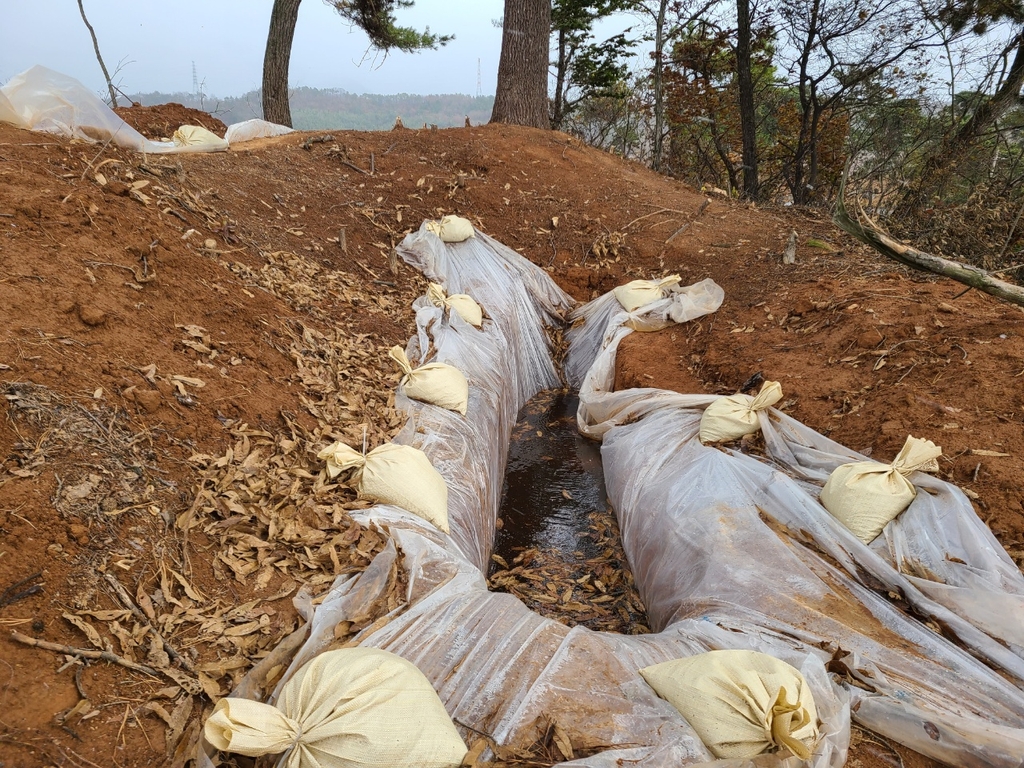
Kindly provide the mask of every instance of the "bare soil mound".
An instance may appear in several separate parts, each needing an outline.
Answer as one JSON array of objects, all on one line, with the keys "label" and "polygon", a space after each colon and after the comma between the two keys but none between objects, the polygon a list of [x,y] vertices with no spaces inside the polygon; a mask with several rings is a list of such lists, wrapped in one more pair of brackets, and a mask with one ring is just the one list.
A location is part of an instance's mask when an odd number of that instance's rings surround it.
[{"label": "bare soil mound", "polygon": [[208,113],[173,102],[154,106],[142,106],[134,103],[131,107],[117,107],[114,111],[126,122],[146,137],[152,139],[169,139],[181,125],[197,125],[205,128],[223,139],[227,126],[219,119]]},{"label": "bare soil mound", "polygon": [[[575,299],[588,300],[626,280],[679,271],[687,282],[712,277],[726,289],[720,312],[688,326],[628,337],[622,348],[618,384],[732,392],[755,372],[783,381],[787,412],[856,449],[890,460],[909,432],[943,445],[942,476],[963,486],[1017,562],[1024,560],[1024,509],[1019,486],[1024,452],[1024,312],[950,282],[912,274],[853,244],[824,219],[789,210],[763,210],[701,193],[559,134],[505,126],[373,133],[294,134],[242,145],[227,153],[153,158],[0,127],[0,387],[5,397],[0,441],[0,626],[25,640],[0,642],[0,751],[7,766],[180,764],[212,703],[301,623],[290,601],[302,584],[322,591],[338,572],[360,569],[383,544],[385,534],[355,525],[347,511],[362,505],[351,492],[322,482],[315,451],[334,438],[361,442],[365,426],[370,448],[390,438],[400,426],[391,395],[396,379],[385,350],[407,340],[414,326],[411,302],[427,285],[416,272],[390,261],[392,246],[424,219],[455,212],[544,267]],[[219,120],[168,106],[121,110],[146,135],[161,138],[186,121],[223,133]],[[858,733],[850,765],[930,764],[907,750]],[[25,642],[93,649],[147,668],[147,673],[99,660],[87,664]],[[781,265],[780,255],[793,228],[799,233],[797,265]]]}]

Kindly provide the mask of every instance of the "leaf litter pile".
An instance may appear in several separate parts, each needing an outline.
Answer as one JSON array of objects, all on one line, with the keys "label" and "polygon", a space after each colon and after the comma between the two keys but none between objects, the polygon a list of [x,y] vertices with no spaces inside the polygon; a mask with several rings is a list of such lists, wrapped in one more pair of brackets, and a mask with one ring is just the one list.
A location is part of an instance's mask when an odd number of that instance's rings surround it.
[{"label": "leaf litter pile", "polygon": [[[89,408],[44,386],[27,383],[4,384],[8,421],[18,437],[3,469],[9,478],[32,478],[49,468],[58,482],[52,504],[82,541],[101,539],[110,549],[77,567],[78,593],[61,615],[82,641],[74,645],[55,643],[14,630],[14,642],[61,654],[80,682],[81,670],[92,661],[110,662],[149,677],[151,682],[129,698],[93,703],[79,683],[77,704],[55,715],[55,723],[70,733],[117,702],[124,707],[124,724],[149,715],[166,723],[164,751],[173,765],[181,764],[193,755],[209,705],[232,690],[256,663],[274,660],[258,680],[266,690],[287,666],[288,656],[273,651],[297,629],[293,610],[272,605],[305,589],[314,605],[337,575],[361,571],[389,544],[388,530],[361,527],[348,513],[367,506],[343,480],[328,481],[316,453],[336,439],[370,449],[391,439],[403,421],[394,408],[394,375],[386,355],[387,345],[329,314],[339,302],[405,315],[418,288],[410,284],[403,293],[370,291],[346,273],[325,268],[304,255],[272,251],[259,269],[239,262],[220,262],[245,285],[276,297],[306,318],[282,318],[272,344],[295,365],[292,378],[303,413],[281,411],[277,429],[217,415],[231,439],[223,455],[186,451],[197,487],[187,490],[161,478],[155,462],[153,433],[121,409],[105,407],[100,390]],[[239,363],[201,325],[178,325],[179,344],[203,368]],[[205,381],[196,377],[164,374],[153,365],[138,370],[146,382],[135,390],[167,383],[179,407],[194,408]],[[401,579],[393,578],[384,597],[346,624],[352,635],[401,603]],[[4,590],[5,606],[42,590],[35,573]],[[38,747],[27,734],[0,733],[0,741]],[[197,569],[218,584],[216,595],[197,586]],[[131,524],[128,541],[117,535],[123,515]],[[232,581],[259,597],[240,601]],[[6,626],[23,628],[31,619],[4,619]],[[54,543],[48,554],[59,555],[63,545]]]}]

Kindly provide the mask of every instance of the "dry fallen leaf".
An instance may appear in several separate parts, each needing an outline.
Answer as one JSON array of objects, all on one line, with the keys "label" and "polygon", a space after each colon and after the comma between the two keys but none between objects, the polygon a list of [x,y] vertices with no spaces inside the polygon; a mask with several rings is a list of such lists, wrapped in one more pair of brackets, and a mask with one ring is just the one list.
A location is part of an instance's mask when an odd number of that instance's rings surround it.
[{"label": "dry fallen leaf", "polygon": [[555,745],[566,760],[574,760],[574,753],[572,743],[568,735],[560,725],[556,723],[554,726],[552,739]]}]

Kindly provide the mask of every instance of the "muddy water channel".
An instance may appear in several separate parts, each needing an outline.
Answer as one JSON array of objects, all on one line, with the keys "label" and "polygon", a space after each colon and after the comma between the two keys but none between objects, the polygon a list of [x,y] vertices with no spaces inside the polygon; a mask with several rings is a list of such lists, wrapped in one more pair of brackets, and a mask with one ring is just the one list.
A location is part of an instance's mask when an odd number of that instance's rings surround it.
[{"label": "muddy water channel", "polygon": [[577,395],[550,389],[537,395],[522,409],[512,437],[489,581],[492,590],[515,594],[537,612],[571,626],[581,625],[596,629],[634,634],[648,632],[646,616],[624,554],[615,517],[606,500],[599,444],[582,438],[576,428]]}]

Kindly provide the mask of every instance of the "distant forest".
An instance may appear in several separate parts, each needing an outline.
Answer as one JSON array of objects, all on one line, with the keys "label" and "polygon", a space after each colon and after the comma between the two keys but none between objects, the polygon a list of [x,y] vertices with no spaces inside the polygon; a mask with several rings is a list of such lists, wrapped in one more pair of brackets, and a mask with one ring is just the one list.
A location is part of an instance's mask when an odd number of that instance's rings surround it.
[{"label": "distant forest", "polygon": [[[463,126],[467,116],[474,125],[486,123],[490,117],[494,96],[472,97],[462,94],[417,95],[413,94],[386,95],[349,93],[341,89],[320,89],[301,87],[289,92],[294,127],[299,130],[333,129],[380,130],[393,128],[396,117],[400,117],[406,127],[415,128],[427,124],[449,127]],[[260,91],[256,90],[237,97],[220,98],[198,94],[156,92],[131,95],[132,99],[146,106],[174,102],[210,112],[227,124],[262,116]]]}]

